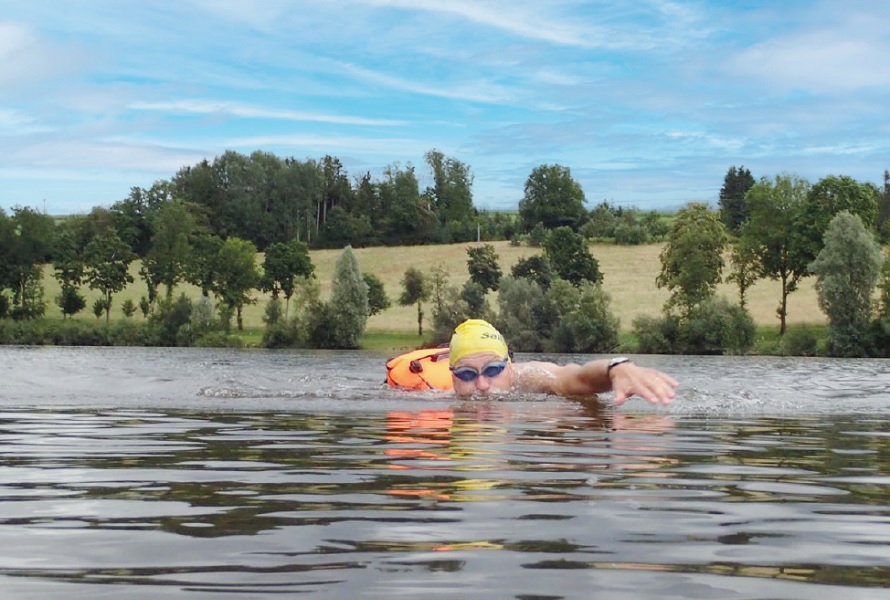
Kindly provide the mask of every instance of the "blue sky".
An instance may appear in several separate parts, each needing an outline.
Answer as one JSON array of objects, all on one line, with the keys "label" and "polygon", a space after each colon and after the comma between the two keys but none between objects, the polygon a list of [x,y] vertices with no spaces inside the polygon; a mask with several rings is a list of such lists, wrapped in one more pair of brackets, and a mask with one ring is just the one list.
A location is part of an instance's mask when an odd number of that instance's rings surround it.
[{"label": "blue sky", "polygon": [[302,160],[330,155],[339,157],[351,177],[368,171],[377,179],[388,164],[415,165],[422,187],[431,183],[423,155],[434,148],[469,165],[474,175],[474,202],[481,209],[515,209],[530,171],[543,163],[567,166],[585,191],[590,209],[602,200],[646,210],[679,206],[691,201],[716,201],[728,167],[745,165],[756,178],[790,172],[814,181],[832,173],[880,184],[890,164],[890,68],[890,2],[850,0],[577,1],[567,0],[262,0],[0,0],[0,207],[29,206],[55,214],[82,212],[126,198],[131,188],[171,178],[177,170],[230,149],[247,154],[257,149]]}]

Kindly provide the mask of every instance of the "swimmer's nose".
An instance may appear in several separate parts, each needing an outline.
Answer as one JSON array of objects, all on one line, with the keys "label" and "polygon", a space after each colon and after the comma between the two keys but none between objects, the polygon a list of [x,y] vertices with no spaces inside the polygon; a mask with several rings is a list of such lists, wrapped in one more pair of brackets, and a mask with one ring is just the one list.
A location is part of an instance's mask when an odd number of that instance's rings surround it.
[{"label": "swimmer's nose", "polygon": [[486,391],[490,389],[490,382],[489,378],[481,374],[476,378],[476,389],[480,391]]}]

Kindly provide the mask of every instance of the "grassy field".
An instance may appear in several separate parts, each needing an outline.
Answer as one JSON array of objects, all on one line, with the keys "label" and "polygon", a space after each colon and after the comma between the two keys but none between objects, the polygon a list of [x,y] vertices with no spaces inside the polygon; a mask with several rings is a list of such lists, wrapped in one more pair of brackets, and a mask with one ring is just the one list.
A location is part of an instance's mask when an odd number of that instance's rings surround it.
[{"label": "grassy field", "polygon": [[[378,247],[355,250],[361,271],[373,273],[381,279],[393,304],[391,308],[369,319],[368,331],[383,340],[390,336],[395,340],[417,341],[412,334],[416,334],[416,307],[399,307],[397,300],[401,292],[401,279],[406,269],[412,266],[426,273],[438,265],[450,274],[449,283],[460,285],[467,279],[467,250],[474,242],[448,245],[404,247]],[[660,269],[659,255],[662,244],[636,246],[591,245],[591,252],[598,261],[604,277],[604,286],[612,298],[612,311],[619,318],[622,331],[629,331],[636,315],[657,316],[669,294],[656,286],[655,281]],[[780,286],[778,282],[763,279],[748,292],[748,308],[758,326],[774,326],[778,324],[776,311],[780,298]],[[824,324],[827,320],[818,307],[813,277],[802,282],[799,289],[789,296],[788,323]],[[342,250],[320,250],[310,252],[321,285],[323,298],[328,295],[335,262]],[[506,275],[519,259],[539,253],[539,248],[513,247],[507,242],[492,242],[499,257],[502,270]],[[128,298],[138,304],[139,298],[145,294],[145,287],[138,275],[139,263],[130,265],[135,282],[113,299],[112,318],[122,317],[120,306]],[[246,328],[261,328],[266,295],[257,293],[257,303],[245,309],[244,319]],[[59,293],[59,287],[48,267],[44,275],[46,299],[51,302]],[[88,301],[87,308],[75,318],[94,319],[90,308],[99,293],[84,289]],[[737,302],[738,293],[736,285],[721,284],[717,293]],[[185,285],[175,291],[197,298],[200,294],[197,288]],[[59,314],[55,304],[48,306],[48,314]]]}]

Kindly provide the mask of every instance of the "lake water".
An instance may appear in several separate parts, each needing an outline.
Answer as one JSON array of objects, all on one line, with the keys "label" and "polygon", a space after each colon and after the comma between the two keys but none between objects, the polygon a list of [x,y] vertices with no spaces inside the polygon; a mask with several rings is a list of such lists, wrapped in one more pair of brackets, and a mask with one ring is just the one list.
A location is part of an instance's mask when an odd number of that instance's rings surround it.
[{"label": "lake water", "polygon": [[834,599],[887,598],[890,579],[890,377],[887,361],[716,357],[637,357],[638,362],[665,370],[683,382],[676,402],[657,409],[636,398],[617,410],[608,400],[583,402],[543,396],[506,396],[484,401],[461,401],[447,394],[398,392],[384,388],[383,357],[361,352],[283,352],[137,348],[97,349],[0,347],[0,597],[13,599],[182,598],[512,598],[521,599],[594,598]]}]

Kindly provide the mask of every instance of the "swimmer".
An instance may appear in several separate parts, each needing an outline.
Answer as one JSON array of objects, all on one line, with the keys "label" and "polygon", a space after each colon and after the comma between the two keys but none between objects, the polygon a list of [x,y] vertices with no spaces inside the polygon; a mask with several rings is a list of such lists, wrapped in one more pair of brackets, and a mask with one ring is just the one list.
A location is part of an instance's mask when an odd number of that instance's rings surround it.
[{"label": "swimmer", "polygon": [[638,366],[625,357],[592,360],[583,364],[558,365],[550,362],[534,361],[515,363],[510,358],[507,345],[502,335],[488,322],[478,319],[470,319],[458,325],[451,338],[449,359],[454,391],[462,397],[475,394],[486,395],[493,392],[510,390],[553,394],[565,396],[585,396],[614,390],[614,404],[621,405],[634,394],[656,404],[668,404],[673,400],[678,382],[668,375],[657,370]]}]

